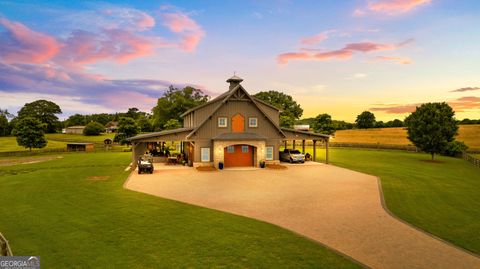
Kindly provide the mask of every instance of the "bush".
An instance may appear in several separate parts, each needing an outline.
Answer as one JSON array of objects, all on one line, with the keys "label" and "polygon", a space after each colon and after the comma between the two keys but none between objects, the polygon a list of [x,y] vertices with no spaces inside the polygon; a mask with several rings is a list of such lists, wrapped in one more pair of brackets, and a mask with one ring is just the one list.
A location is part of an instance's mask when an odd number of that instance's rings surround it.
[{"label": "bush", "polygon": [[104,131],[105,127],[99,123],[98,122],[94,122],[92,121],[86,125],[83,131],[83,134],[87,136],[92,136],[99,135]]},{"label": "bush", "polygon": [[456,157],[454,156],[459,156],[462,152],[468,149],[468,147],[464,142],[460,141],[452,141],[451,143],[450,141],[442,152],[442,155]]}]

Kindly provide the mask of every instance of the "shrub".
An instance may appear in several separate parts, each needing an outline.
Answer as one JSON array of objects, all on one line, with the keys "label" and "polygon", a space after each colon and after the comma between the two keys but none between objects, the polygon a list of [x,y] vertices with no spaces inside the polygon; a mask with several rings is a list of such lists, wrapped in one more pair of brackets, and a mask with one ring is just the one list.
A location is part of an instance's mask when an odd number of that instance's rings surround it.
[{"label": "shrub", "polygon": [[442,152],[442,155],[455,157],[453,156],[458,156],[464,151],[467,149],[468,149],[468,147],[464,142],[460,141],[451,141],[453,142],[449,142]]},{"label": "shrub", "polygon": [[91,136],[100,135],[104,130],[105,129],[104,126],[97,122],[93,122],[93,121],[86,125],[83,131],[83,134],[87,136]]}]

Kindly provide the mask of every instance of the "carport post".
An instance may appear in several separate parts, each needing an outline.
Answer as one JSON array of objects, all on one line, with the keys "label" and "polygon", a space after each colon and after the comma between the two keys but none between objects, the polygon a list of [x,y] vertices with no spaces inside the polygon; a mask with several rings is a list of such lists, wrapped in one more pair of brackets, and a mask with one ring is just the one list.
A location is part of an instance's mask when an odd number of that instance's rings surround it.
[{"label": "carport post", "polygon": [[296,147],[295,148],[296,144],[295,142],[297,141],[293,140],[292,150],[293,149],[297,148]]},{"label": "carport post", "polygon": [[326,164],[329,164],[329,138],[327,138],[326,141]]},{"label": "carport post", "polygon": [[302,140],[302,154],[305,154],[305,140]]},{"label": "carport post", "polygon": [[316,142],[318,141],[314,140],[313,141],[313,161],[316,161]]},{"label": "carport post", "polygon": [[284,148],[287,149],[287,140],[284,140]]}]

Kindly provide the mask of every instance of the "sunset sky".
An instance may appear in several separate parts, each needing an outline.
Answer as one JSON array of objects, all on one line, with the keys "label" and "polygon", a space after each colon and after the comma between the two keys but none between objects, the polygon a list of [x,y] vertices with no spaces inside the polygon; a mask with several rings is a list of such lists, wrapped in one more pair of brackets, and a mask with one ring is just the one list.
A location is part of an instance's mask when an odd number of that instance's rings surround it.
[{"label": "sunset sky", "polygon": [[124,111],[131,106],[149,112],[169,84],[179,87],[190,85],[200,88],[213,97],[227,90],[226,79],[235,73],[244,79],[243,85],[251,93],[267,90],[279,90],[291,95],[304,109],[304,117],[315,116],[320,113],[330,113],[334,119],[353,121],[364,109],[374,112],[378,120],[402,119],[420,103],[446,101],[457,111],[457,118],[480,118],[480,1],[438,0],[268,1],[117,1],[113,2],[53,1],[0,1],[0,108],[16,113],[25,103],[40,99],[51,100],[60,105],[63,111],[62,119],[74,113],[92,113]]}]

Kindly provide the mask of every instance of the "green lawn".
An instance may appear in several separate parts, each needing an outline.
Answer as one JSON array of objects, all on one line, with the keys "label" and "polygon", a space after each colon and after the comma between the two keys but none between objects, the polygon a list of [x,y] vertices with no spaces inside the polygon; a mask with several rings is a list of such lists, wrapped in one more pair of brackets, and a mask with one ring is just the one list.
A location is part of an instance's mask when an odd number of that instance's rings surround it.
[{"label": "green lawn", "polygon": [[59,141],[78,142],[102,143],[106,138],[110,138],[113,139],[115,135],[114,133],[102,133],[101,135],[95,136],[86,136],[79,134],[64,134],[57,133],[53,134],[46,134],[46,138],[49,140]]},{"label": "green lawn", "polygon": [[[0,137],[0,152],[5,152],[24,151],[28,151],[28,149],[18,145],[16,139],[16,137]],[[42,149],[32,149],[32,151],[38,151],[46,149],[53,149],[66,148],[66,142],[58,141],[52,141],[47,139],[48,142],[46,147]]]},{"label": "green lawn", "polygon": [[[439,163],[429,163],[430,155],[397,151],[381,151],[334,148],[330,152],[330,160],[332,164],[378,176],[380,177],[387,206],[396,216],[424,230],[464,248],[480,254],[480,169],[462,159],[440,156],[436,157]],[[324,160],[324,149],[316,151],[321,153],[319,159]]]},{"label": "green lawn", "polygon": [[[8,239],[15,255],[40,255],[43,268],[143,268],[174,267],[279,268],[358,268],[358,265],[307,239],[273,225],[238,216],[185,204],[123,189],[122,185],[128,174],[124,169],[130,161],[130,153],[78,153],[63,155],[63,158],[40,163],[0,167],[0,230]],[[93,176],[111,176],[107,181],[86,180]]]}]

